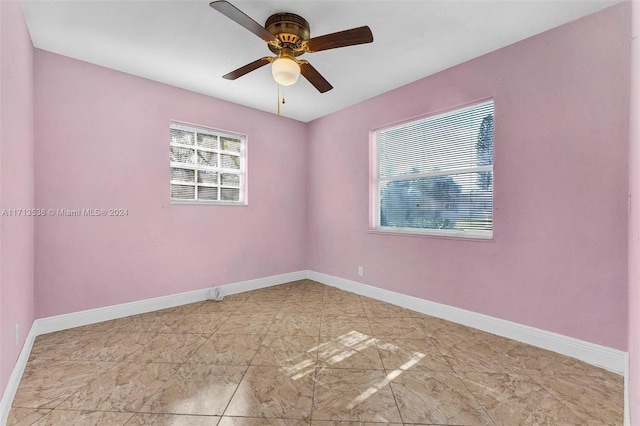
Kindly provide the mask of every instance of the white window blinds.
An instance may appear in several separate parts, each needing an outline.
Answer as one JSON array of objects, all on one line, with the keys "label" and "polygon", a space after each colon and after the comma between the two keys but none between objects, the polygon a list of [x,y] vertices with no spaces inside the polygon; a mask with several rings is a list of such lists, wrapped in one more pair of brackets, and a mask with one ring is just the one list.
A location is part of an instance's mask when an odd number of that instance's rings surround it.
[{"label": "white window blinds", "polygon": [[244,204],[246,199],[245,188],[245,137],[241,135],[231,134],[211,129],[201,128],[178,123],[171,123],[170,134],[171,200],[177,202],[196,202],[209,203]]},{"label": "white window blinds", "polygon": [[493,160],[494,106],[492,100],[442,114],[421,119],[375,132],[376,156],[376,214],[374,227],[382,231],[387,231],[480,238],[491,238],[493,227]]}]

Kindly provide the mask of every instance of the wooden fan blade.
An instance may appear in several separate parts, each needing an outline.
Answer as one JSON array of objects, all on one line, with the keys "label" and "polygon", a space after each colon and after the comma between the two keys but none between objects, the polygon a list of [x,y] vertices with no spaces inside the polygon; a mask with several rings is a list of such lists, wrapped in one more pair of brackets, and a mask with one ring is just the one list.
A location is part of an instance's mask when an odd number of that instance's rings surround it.
[{"label": "wooden fan blade", "polygon": [[234,80],[265,65],[271,62],[273,58],[267,57],[262,58],[250,63],[231,72],[222,77],[229,80]]},{"label": "wooden fan blade", "polygon": [[373,42],[373,34],[368,26],[360,27],[320,36],[309,39],[302,42],[302,49],[307,52],[315,52],[354,45],[369,43]]},{"label": "wooden fan blade", "polygon": [[320,93],[326,92],[332,89],[333,87],[315,68],[306,61],[299,61],[301,73]]},{"label": "wooden fan blade", "polygon": [[209,5],[216,10],[267,42],[277,42],[276,37],[268,31],[261,25],[227,1],[223,0],[218,0],[210,3]]}]

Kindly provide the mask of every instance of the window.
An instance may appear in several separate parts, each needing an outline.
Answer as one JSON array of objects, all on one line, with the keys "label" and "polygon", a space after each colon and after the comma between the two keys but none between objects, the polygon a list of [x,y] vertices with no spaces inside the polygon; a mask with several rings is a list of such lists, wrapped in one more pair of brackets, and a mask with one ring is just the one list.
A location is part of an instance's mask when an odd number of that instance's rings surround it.
[{"label": "window", "polygon": [[170,138],[171,198],[172,202],[246,204],[245,183],[245,136],[227,133],[216,130],[196,127],[178,123],[172,122],[170,128]]},{"label": "window", "polygon": [[445,113],[378,130],[372,133],[374,147],[372,202],[373,207],[372,228],[378,231],[474,238],[491,238],[493,230],[493,161],[494,107],[492,100]]}]

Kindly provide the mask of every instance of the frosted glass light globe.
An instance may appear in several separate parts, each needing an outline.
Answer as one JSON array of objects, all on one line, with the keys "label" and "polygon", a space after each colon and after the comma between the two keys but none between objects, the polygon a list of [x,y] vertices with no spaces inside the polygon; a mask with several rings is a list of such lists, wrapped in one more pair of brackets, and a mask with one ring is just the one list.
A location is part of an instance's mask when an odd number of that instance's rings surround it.
[{"label": "frosted glass light globe", "polygon": [[300,74],[300,67],[294,60],[287,58],[284,57],[275,59],[272,63],[272,73],[274,80],[283,86],[288,86],[292,85],[297,82]]}]

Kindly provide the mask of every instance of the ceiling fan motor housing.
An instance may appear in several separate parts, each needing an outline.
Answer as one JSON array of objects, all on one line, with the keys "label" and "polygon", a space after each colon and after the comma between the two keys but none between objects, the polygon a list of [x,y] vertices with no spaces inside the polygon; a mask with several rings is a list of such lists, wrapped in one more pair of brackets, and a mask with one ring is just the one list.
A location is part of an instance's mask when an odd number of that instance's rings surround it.
[{"label": "ceiling fan motor housing", "polygon": [[273,53],[278,54],[282,48],[291,49],[294,55],[299,56],[305,52],[298,49],[302,41],[310,38],[310,27],[308,22],[302,17],[296,14],[285,12],[281,12],[270,16],[265,23],[265,29],[278,38],[280,42],[280,48],[269,43],[269,48]]}]

